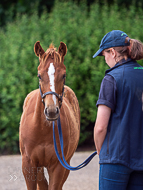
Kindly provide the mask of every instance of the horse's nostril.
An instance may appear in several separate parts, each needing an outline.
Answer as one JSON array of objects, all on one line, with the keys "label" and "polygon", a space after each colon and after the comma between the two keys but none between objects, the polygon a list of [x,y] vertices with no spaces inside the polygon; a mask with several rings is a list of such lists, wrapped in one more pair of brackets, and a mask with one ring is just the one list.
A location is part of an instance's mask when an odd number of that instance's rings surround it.
[{"label": "horse's nostril", "polygon": [[45,115],[47,115],[47,109],[46,107],[44,111]]},{"label": "horse's nostril", "polygon": [[56,111],[56,113],[59,114],[59,108],[57,106]]},{"label": "horse's nostril", "polygon": [[59,114],[59,108],[54,106],[49,106],[45,108],[44,112],[46,116],[47,119],[50,120],[54,120],[58,118]]}]

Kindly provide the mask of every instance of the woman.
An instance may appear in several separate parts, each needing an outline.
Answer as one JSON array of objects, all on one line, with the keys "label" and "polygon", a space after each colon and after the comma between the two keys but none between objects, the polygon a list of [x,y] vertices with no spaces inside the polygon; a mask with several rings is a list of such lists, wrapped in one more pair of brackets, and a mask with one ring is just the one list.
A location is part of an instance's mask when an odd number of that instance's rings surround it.
[{"label": "woman", "polygon": [[127,34],[119,30],[113,30],[105,35],[102,40],[100,45],[100,49],[94,54],[93,58],[104,55],[106,63],[111,67],[106,72],[100,88],[99,98],[97,102],[98,111],[94,129],[94,139],[96,148],[100,158],[99,187],[100,190],[143,190],[143,68],[135,61],[138,60],[143,59],[143,45],[140,41],[129,38]]}]

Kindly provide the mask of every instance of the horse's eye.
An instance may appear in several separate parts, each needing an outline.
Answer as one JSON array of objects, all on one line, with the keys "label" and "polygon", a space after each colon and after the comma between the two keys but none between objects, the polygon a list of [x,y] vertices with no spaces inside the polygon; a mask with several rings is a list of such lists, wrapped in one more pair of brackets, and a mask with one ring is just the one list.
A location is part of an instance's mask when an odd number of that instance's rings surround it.
[{"label": "horse's eye", "polygon": [[64,80],[66,78],[66,74],[64,74],[63,77]]},{"label": "horse's eye", "polygon": [[39,73],[38,75],[37,75],[40,80],[41,78],[40,74]]}]

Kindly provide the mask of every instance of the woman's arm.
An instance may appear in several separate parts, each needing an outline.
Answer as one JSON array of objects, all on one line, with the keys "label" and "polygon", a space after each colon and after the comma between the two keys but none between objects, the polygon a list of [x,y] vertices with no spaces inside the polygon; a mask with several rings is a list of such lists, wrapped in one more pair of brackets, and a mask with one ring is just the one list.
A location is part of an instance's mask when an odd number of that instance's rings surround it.
[{"label": "woman's arm", "polygon": [[97,116],[94,129],[94,140],[98,155],[99,155],[101,148],[105,138],[107,132],[107,128],[111,113],[111,108],[108,107],[104,105],[99,105],[98,107]]}]

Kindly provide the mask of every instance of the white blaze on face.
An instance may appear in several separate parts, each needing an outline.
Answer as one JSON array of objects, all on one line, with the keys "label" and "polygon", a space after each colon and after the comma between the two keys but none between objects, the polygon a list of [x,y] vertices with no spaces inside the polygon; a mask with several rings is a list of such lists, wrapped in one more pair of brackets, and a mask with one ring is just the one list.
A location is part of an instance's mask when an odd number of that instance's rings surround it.
[{"label": "white blaze on face", "polygon": [[[50,84],[50,90],[54,92],[55,92],[55,87],[54,80],[55,76],[54,78],[55,70],[55,68],[53,64],[54,63],[50,63],[49,70],[48,68],[48,73]],[[54,103],[56,106],[56,97],[57,96],[53,95],[52,94]]]}]

